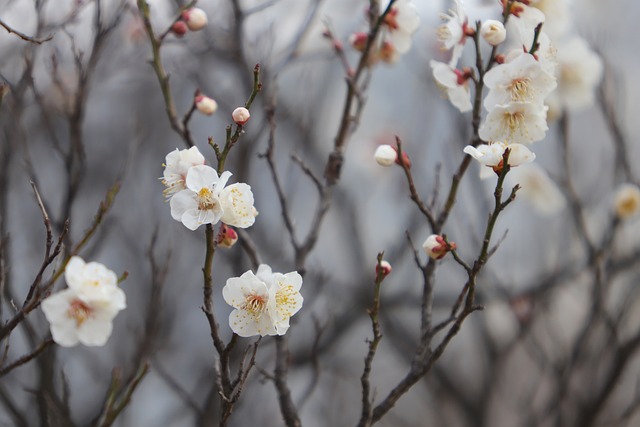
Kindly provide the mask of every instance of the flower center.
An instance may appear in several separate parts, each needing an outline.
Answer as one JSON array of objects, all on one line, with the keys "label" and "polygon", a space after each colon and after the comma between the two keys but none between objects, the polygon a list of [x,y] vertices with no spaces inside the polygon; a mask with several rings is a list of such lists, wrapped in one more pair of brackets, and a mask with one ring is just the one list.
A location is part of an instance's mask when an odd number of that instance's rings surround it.
[{"label": "flower center", "polygon": [[203,210],[211,210],[215,209],[218,205],[218,200],[211,189],[205,187],[200,190],[197,194],[198,209]]},{"label": "flower center", "polygon": [[451,31],[450,30],[447,26],[448,25],[441,25],[437,28],[436,33],[437,37],[441,42],[444,41],[451,39],[452,35]]},{"label": "flower center", "polygon": [[518,78],[513,80],[508,87],[511,97],[511,101],[526,101],[530,96],[530,78]]},{"label": "flower center", "polygon": [[78,299],[74,299],[76,300],[71,301],[69,308],[66,313],[68,317],[74,319],[77,327],[81,326],[92,314],[92,310],[90,306]]},{"label": "flower center", "polygon": [[266,310],[267,302],[265,297],[255,294],[251,294],[246,296],[245,302],[242,309],[247,311],[255,315],[262,314]]},{"label": "flower center", "polygon": [[510,133],[514,133],[519,127],[523,125],[524,119],[524,113],[519,111],[512,113],[504,113],[504,122],[507,128],[509,129]]}]

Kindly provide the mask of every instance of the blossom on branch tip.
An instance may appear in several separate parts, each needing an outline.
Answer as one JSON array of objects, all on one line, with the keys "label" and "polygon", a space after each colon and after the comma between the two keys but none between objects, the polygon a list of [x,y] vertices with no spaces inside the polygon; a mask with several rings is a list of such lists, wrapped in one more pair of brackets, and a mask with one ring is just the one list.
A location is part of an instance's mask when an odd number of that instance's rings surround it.
[{"label": "blossom on branch tip", "polygon": [[377,263],[375,269],[376,277],[379,273],[379,272],[381,268],[381,273],[383,278],[390,274],[392,270],[392,266],[391,265],[388,261],[384,260],[382,260],[378,265]]},{"label": "blossom on branch tip", "polygon": [[484,165],[492,168],[498,174],[502,171],[504,151],[509,148],[509,153],[508,162],[509,166],[513,167],[532,162],[536,157],[534,153],[530,151],[527,147],[521,144],[512,144],[508,145],[500,142],[496,142],[488,145],[484,144],[474,147],[470,145],[465,147],[463,151]]},{"label": "blossom on branch tip", "polygon": [[117,275],[102,264],[95,262],[86,263],[79,257],[73,256],[66,265],[65,272],[65,279],[69,288],[51,295],[42,301],[42,309],[49,323],[53,340],[58,344],[65,347],[75,346],[79,343],[89,346],[104,346],[112,332],[112,322],[118,312],[126,308],[126,298],[124,293],[117,285]]},{"label": "blossom on branch tip", "polygon": [[625,220],[637,215],[640,211],[640,188],[633,184],[625,183],[619,186],[615,194],[614,203],[615,211],[618,218]]},{"label": "blossom on branch tip", "polygon": [[296,271],[284,274],[280,273],[274,273],[269,265],[261,264],[255,274],[249,270],[239,277],[229,278],[223,289],[223,297],[226,303],[234,308],[229,318],[229,324],[233,332],[243,337],[273,335],[284,335],[288,330],[290,317],[299,311],[303,303],[303,298],[299,293],[302,283],[302,277]]},{"label": "blossom on branch tip", "polygon": [[204,165],[205,159],[196,146],[181,150],[177,149],[167,154],[165,161],[165,169],[163,175],[162,181],[165,186],[164,194],[169,199],[176,193],[182,190],[186,189],[185,181],[188,170],[193,166]]},{"label": "blossom on branch tip", "polygon": [[213,99],[203,95],[197,95],[195,98],[195,106],[199,112],[205,115],[211,115],[217,111],[218,106],[217,102]]},{"label": "blossom on branch tip", "polygon": [[198,165],[190,168],[187,173],[186,180],[186,188],[173,196],[170,201],[171,214],[174,219],[182,222],[189,230],[194,230],[203,224],[215,224],[221,220],[226,224],[242,228],[247,228],[255,222],[254,198],[249,185],[242,183],[238,183],[225,187],[231,173],[226,171],[219,176],[213,168],[205,165]]},{"label": "blossom on branch tip", "polygon": [[502,22],[495,20],[486,20],[481,27],[480,33],[484,40],[492,46],[496,46],[502,43],[506,38],[507,33]]},{"label": "blossom on branch tip", "polygon": [[244,125],[249,119],[250,118],[250,114],[248,109],[243,107],[237,107],[232,113],[232,118],[236,124],[240,125]]},{"label": "blossom on branch tip", "polygon": [[471,97],[469,81],[472,75],[471,69],[459,70],[443,63],[433,60],[429,62],[433,70],[434,77],[438,85],[445,90],[448,98],[454,106],[462,112],[466,112],[472,109]]},{"label": "blossom on branch tip", "polygon": [[443,237],[439,235],[430,235],[424,242],[422,246],[424,251],[430,258],[438,260],[444,257],[448,252],[457,248],[456,244],[452,242],[447,243]]},{"label": "blossom on branch tip", "polygon": [[182,12],[181,18],[186,24],[190,31],[198,31],[202,29],[207,25],[208,21],[207,15],[205,11],[199,8],[191,8]]}]

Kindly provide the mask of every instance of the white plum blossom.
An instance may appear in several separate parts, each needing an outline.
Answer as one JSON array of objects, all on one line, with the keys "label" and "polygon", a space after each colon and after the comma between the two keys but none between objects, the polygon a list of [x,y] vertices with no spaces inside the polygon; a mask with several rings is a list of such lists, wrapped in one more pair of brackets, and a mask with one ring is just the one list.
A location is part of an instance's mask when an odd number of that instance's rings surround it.
[{"label": "white plum blossom", "polygon": [[290,318],[302,308],[303,298],[299,293],[302,283],[302,277],[296,271],[284,274],[274,273],[269,265],[261,264],[255,274],[251,271],[247,271],[239,277],[229,278],[223,290],[223,299],[234,308],[229,318],[229,324],[233,332],[243,337],[273,335],[283,335],[288,331]]},{"label": "white plum blossom", "polygon": [[387,30],[386,37],[386,41],[391,43],[396,52],[400,54],[408,52],[410,48],[412,35],[416,32],[420,24],[420,18],[414,4],[409,0],[397,0],[392,6],[388,14],[386,15],[383,23]]},{"label": "white plum blossom", "polygon": [[545,22],[545,14],[540,10],[536,8],[528,6],[523,3],[518,2],[514,2],[511,7],[510,11],[511,15],[507,23],[507,32],[515,38],[514,42],[529,49],[531,47],[533,40],[535,28],[540,24]]},{"label": "white plum blossom", "polygon": [[495,66],[484,75],[484,83],[490,90],[484,101],[484,105],[487,110],[491,110],[495,105],[516,102],[530,102],[536,104],[543,105],[545,97],[556,88],[556,80],[554,76],[543,69],[542,65],[531,55],[526,53],[522,53],[510,62]]},{"label": "white plum blossom", "polygon": [[480,31],[481,35],[486,42],[493,46],[496,46],[502,43],[506,38],[507,33],[504,26],[502,22],[495,20],[487,20],[482,23]]},{"label": "white plum blossom", "polygon": [[512,185],[519,184],[521,188],[518,192],[518,197],[528,202],[539,212],[544,215],[553,215],[563,210],[566,204],[566,199],[561,191],[544,169],[535,163],[530,163],[512,170],[506,178]]},{"label": "white plum blossom", "polygon": [[187,173],[186,180],[186,188],[173,196],[170,201],[171,214],[174,219],[182,222],[189,230],[194,230],[203,224],[214,224],[221,220],[226,224],[242,228],[247,228],[255,222],[254,198],[249,185],[242,183],[235,184],[225,187],[231,173],[226,171],[219,176],[213,168],[205,165],[198,165],[190,168]]},{"label": "white plum blossom", "polygon": [[479,136],[486,141],[502,141],[508,144],[518,143],[523,144],[529,144],[543,139],[548,129],[546,118],[547,107],[534,104],[527,102],[513,102],[505,105],[496,105],[489,113],[479,130]]},{"label": "white plum blossom", "polygon": [[171,198],[176,193],[186,188],[185,181],[188,170],[193,166],[200,165],[204,165],[205,159],[196,146],[187,149],[179,150],[177,149],[167,154],[165,161],[165,168],[162,181],[166,188],[163,192],[167,198]]},{"label": "white plum blossom", "polygon": [[602,77],[603,71],[603,63],[600,57],[592,50],[584,39],[575,36],[558,44],[558,63],[556,71],[558,82],[558,87],[556,93],[562,106],[569,110],[574,111],[590,106],[594,101],[594,92]]},{"label": "white plum blossom", "polygon": [[468,19],[463,4],[461,0],[454,0],[454,8],[449,10],[449,14],[441,14],[441,19],[445,22],[437,28],[437,37],[442,44],[444,50],[452,50],[452,56],[449,63],[450,67],[456,67],[457,62],[462,54],[466,40],[468,24]]},{"label": "white plum blossom", "polygon": [[46,298],[42,303],[42,309],[49,323],[53,340],[58,344],[65,347],[70,347],[81,343],[87,346],[101,346],[105,345],[112,332],[112,322],[118,312],[126,308],[126,298],[124,293],[117,285],[117,275],[102,264],[95,262],[85,263],[79,256],[73,256],[66,265],[65,272],[65,278],[68,288]]},{"label": "white plum blossom", "polygon": [[446,92],[447,96],[453,105],[462,112],[470,111],[472,107],[469,80],[469,75],[444,63],[433,60],[429,62],[433,70],[433,74],[436,81]]},{"label": "white plum blossom", "polygon": [[636,216],[640,211],[640,188],[634,184],[624,183],[619,186],[615,194],[614,201],[614,206],[616,214],[619,218],[624,220]]},{"label": "white plum blossom", "polygon": [[501,142],[495,142],[491,144],[483,144],[476,147],[469,145],[463,149],[464,153],[468,154],[485,166],[490,167],[499,172],[501,168],[504,153],[507,148],[510,150],[508,160],[508,164],[513,167],[532,162],[536,157],[534,153],[529,150],[526,146],[517,143],[508,145]]}]

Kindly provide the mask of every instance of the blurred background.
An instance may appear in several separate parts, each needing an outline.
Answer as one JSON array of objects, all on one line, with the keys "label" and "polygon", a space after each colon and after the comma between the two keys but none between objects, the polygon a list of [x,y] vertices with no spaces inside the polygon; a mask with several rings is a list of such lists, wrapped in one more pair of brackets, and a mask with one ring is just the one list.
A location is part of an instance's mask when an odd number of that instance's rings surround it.
[{"label": "blurred background", "polygon": [[[80,255],[129,276],[122,284],[129,307],[115,319],[113,334],[104,348],[51,346],[32,361],[0,378],[0,425],[89,425],[100,413],[114,367],[131,377],[144,356],[151,368],[114,426],[159,426],[217,425],[220,409],[215,370],[217,358],[202,307],[203,228],[193,232],[172,219],[160,179],[167,152],[188,147],[170,125],[158,81],[151,66],[152,50],[135,1],[101,0],[99,15],[95,1],[0,0],[0,20],[14,29],[47,42],[32,44],[0,28],[0,81],[6,93],[0,106],[0,229],[2,264],[0,319],[5,324],[24,300],[42,262],[46,237],[42,217],[29,182],[34,181],[50,216],[55,237],[70,218],[67,249],[83,237],[110,188],[118,181],[122,187],[96,233]],[[485,310],[472,313],[432,370],[377,424],[381,426],[638,426],[640,340],[638,219],[613,220],[614,191],[625,181],[637,184],[640,130],[637,74],[640,58],[632,36],[640,10],[635,1],[574,0],[547,15],[548,22],[567,23],[559,39],[580,35],[604,62],[591,104],[577,110],[550,107],[548,136],[531,147],[537,156],[534,172],[514,171],[507,185],[522,184],[522,194],[499,218],[493,239],[507,235],[478,278],[477,299]],[[371,304],[377,254],[383,250],[394,271],[383,283],[380,321],[383,337],[370,375],[375,402],[385,397],[409,369],[419,337],[423,277],[413,255],[432,230],[411,200],[401,167],[382,168],[372,159],[376,147],[400,139],[412,162],[412,174],[420,196],[440,209],[472,134],[471,113],[460,114],[443,96],[433,80],[429,60],[446,61],[435,34],[442,13],[453,6],[447,1],[415,1],[421,22],[409,52],[392,65],[381,63],[371,68],[362,115],[348,142],[342,174],[315,244],[304,264],[303,305],[287,335],[290,349],[289,387],[304,427],[357,425],[362,397],[360,379],[372,329],[366,310]],[[190,108],[197,88],[220,105],[213,117],[195,113],[188,124],[193,140],[211,165],[216,160],[207,138],[223,144],[232,109],[244,104],[252,89],[254,64],[260,63],[263,88],[251,110],[252,117],[226,163],[234,182],[247,182],[252,188],[259,215],[234,248],[217,251],[214,267],[215,312],[225,341],[232,336],[220,290],[227,280],[252,268],[246,244],[277,272],[299,269],[265,153],[272,135],[275,165],[300,242],[311,228],[320,202],[315,184],[291,156],[296,155],[320,179],[337,134],[347,88],[344,67],[323,32],[329,27],[354,68],[359,57],[347,42],[351,33],[367,30],[366,1],[310,0],[199,0],[210,21],[204,30],[165,38],[160,52],[180,119]],[[478,256],[497,178],[479,179],[479,164],[471,164],[461,183],[455,206],[443,230],[456,243],[460,257],[471,262]],[[271,373],[276,358],[273,338],[261,340],[256,363],[228,425],[284,426]],[[446,319],[467,278],[465,272],[450,256],[437,263],[433,309],[434,321]],[[48,335],[48,324],[38,308],[2,342],[5,363],[32,352]],[[168,28],[186,2],[150,0],[151,22],[158,35]],[[498,1],[465,1],[470,21],[501,17]],[[242,339],[232,358],[237,362],[254,339]],[[473,49],[467,46],[460,63],[473,66]],[[61,279],[53,290],[65,288]]]}]

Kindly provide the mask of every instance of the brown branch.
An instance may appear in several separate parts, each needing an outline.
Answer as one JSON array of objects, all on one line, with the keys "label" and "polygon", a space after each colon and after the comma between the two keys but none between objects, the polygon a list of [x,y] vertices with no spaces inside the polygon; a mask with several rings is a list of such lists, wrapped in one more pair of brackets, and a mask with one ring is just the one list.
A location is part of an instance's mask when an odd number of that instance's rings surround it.
[{"label": "brown branch", "polygon": [[7,24],[2,20],[0,20],[0,26],[4,28],[8,33],[14,34],[23,40],[33,43],[37,44],[41,44],[50,40],[53,38],[53,34],[51,34],[44,39],[40,39],[33,37],[27,35],[21,32],[14,29]]}]

